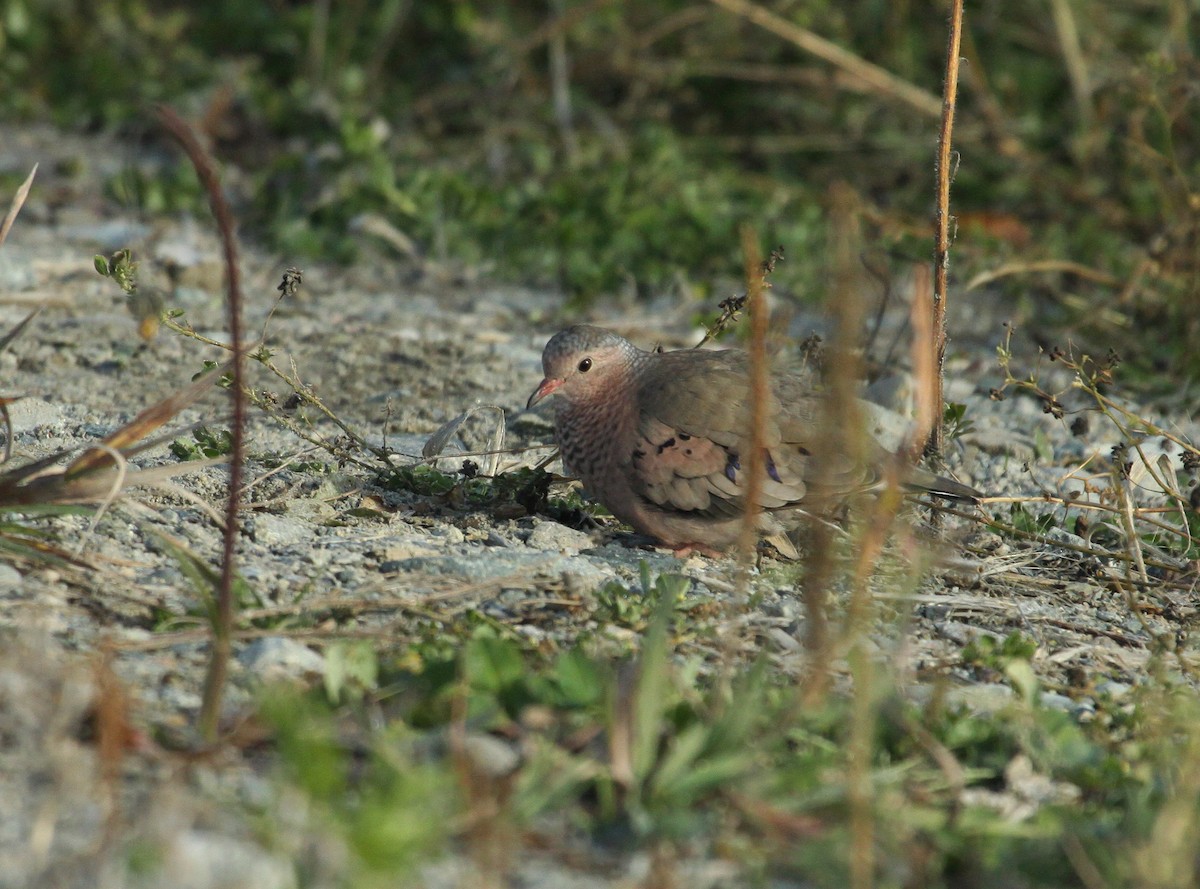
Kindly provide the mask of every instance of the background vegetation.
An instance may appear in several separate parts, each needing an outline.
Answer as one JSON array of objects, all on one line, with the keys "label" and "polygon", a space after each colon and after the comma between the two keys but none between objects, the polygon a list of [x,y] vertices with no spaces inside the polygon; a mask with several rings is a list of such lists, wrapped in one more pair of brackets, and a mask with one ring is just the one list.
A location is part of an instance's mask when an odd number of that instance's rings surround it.
[{"label": "background vegetation", "polygon": [[[479,0],[290,3],[278,0],[194,4],[133,0],[2,0],[0,70],[7,84],[0,113],[15,119],[49,118],[71,128],[104,127],[157,142],[146,107],[157,100],[178,104],[199,124],[221,158],[240,168],[241,216],[252,232],[291,253],[350,259],[382,220],[390,247],[431,262],[488,269],[513,280],[556,285],[583,299],[659,292],[674,285],[701,294],[740,276],[736,225],[750,220],[768,245],[783,244],[792,260],[780,268],[775,287],[819,297],[827,279],[823,204],[830,183],[846,182],[857,195],[871,242],[898,265],[929,256],[935,125],[946,41],[943,5],[906,2],[787,0],[767,4],[764,23],[733,13],[745,0],[483,2]],[[953,264],[958,284],[1000,269],[998,287],[1055,313],[1047,317],[1167,331],[1178,348],[1196,334],[1199,322],[1200,104],[1194,16],[1189,0],[1017,0],[968,5],[956,145],[960,157],[952,196],[960,230]],[[185,166],[144,180],[113,182],[114,195],[155,212],[200,200]],[[814,32],[850,59],[831,65],[796,42]],[[865,81],[856,64],[878,65],[897,79],[883,86]],[[1180,348],[1157,356],[1160,363],[1194,361]]]}]

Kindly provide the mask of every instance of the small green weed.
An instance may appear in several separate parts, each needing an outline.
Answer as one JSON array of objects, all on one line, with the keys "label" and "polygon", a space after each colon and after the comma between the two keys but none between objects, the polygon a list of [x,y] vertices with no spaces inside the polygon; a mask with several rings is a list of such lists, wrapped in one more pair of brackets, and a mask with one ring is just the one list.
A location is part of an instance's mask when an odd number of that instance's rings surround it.
[{"label": "small green weed", "polygon": [[170,452],[179,459],[184,461],[206,459],[228,456],[232,449],[232,433],[228,430],[212,430],[207,427],[201,427],[192,431],[192,443],[182,439],[175,439],[169,446]]},{"label": "small green weed", "polygon": [[364,696],[377,690],[379,677],[379,665],[377,655],[371,644],[361,640],[354,642],[336,642],[326,650],[325,657],[324,688],[330,702],[334,704],[361,700]]},{"label": "small green weed", "polygon": [[945,405],[943,416],[943,423],[946,428],[946,438],[951,441],[955,440],[975,430],[975,423],[967,417],[967,406],[962,403],[952,402]]},{"label": "small green weed", "polygon": [[134,208],[146,214],[201,213],[206,206],[205,195],[191,164],[182,159],[153,171],[130,165],[124,168],[109,179],[107,185],[108,195],[123,206]]},{"label": "small green weed", "polygon": [[686,620],[686,603],[683,597],[692,583],[687,577],[675,575],[659,575],[651,581],[646,564],[642,562],[641,590],[632,591],[617,581],[606,583],[596,593],[597,616],[607,623],[639,630],[644,630],[664,599],[676,603],[675,607],[681,609],[680,617]]},{"label": "small green weed", "polygon": [[585,501],[578,493],[573,492],[561,497],[549,496],[554,477],[542,469],[525,467],[493,477],[478,476],[472,461],[464,461],[464,468],[457,474],[447,473],[428,464],[421,464],[388,468],[379,477],[379,482],[385,489],[407,491],[419,496],[440,498],[458,508],[482,508],[506,514],[519,507],[519,514],[541,514],[573,526],[583,524],[590,516],[603,514],[604,510],[596,504]]},{"label": "small green weed", "polygon": [[[853,842],[847,826],[847,732],[851,701],[833,696],[817,707],[802,704],[797,687],[769,671],[766,658],[716,677],[676,651],[671,627],[680,619],[681,578],[648,577],[626,599],[644,598],[649,612],[637,657],[608,660],[577,647],[551,656],[528,651],[521,639],[479,624],[458,650],[389,664],[355,642],[330,655],[339,690],[264,702],[264,714],[276,728],[287,781],[304,791],[320,822],[352,853],[352,868],[360,878],[396,878],[427,859],[455,833],[469,850],[481,835],[515,837],[548,819],[565,818],[596,841],[657,855],[690,845],[737,850],[741,877],[805,879],[819,886],[844,886]],[[880,717],[869,769],[877,840],[893,871],[921,874],[920,885],[950,887],[968,872],[977,886],[1074,886],[1075,866],[1059,852],[1064,844],[1078,845],[1102,873],[1114,875],[1155,843],[1178,796],[1167,776],[1192,774],[1152,740],[1167,729],[1149,715],[1164,712],[1187,722],[1186,705],[1169,694],[1150,694],[1121,703],[1100,699],[1096,720],[1082,724],[1061,709],[1043,707],[1028,664],[1036,645],[1015,632],[1003,640],[982,639],[963,650],[964,663],[1005,675],[1019,692],[993,713],[931,703],[924,710],[884,687],[876,688]],[[465,731],[521,747],[514,773],[485,792],[479,776],[460,783],[474,765],[432,739]],[[390,721],[369,731],[365,758],[335,742],[334,726],[355,718],[366,725],[372,697],[384,705]],[[387,824],[355,838],[367,816]],[[440,830],[414,817],[436,810]],[[384,855],[378,844],[385,836],[395,845]]]},{"label": "small green weed", "polygon": [[[199,607],[192,612],[193,616],[203,617],[208,624],[216,626],[216,591],[219,587],[220,573],[191,550],[163,534],[156,534],[158,541],[165,551],[172,556],[184,577],[192,587],[199,600]],[[239,608],[262,608],[268,604],[253,585],[239,575],[233,580],[233,593]],[[162,630],[171,628],[163,625]]]},{"label": "small green weed", "polygon": [[1001,641],[989,635],[981,635],[965,644],[960,654],[963,664],[1004,675],[1014,661],[1030,662],[1036,652],[1036,641],[1014,630]]},{"label": "small green weed", "polygon": [[418,737],[398,723],[372,735],[361,759],[339,743],[331,711],[312,697],[276,688],[261,701],[260,712],[274,730],[282,771],[289,784],[303,793],[307,803],[290,830],[307,830],[322,846],[334,841],[345,856],[342,876],[355,885],[384,885],[434,857],[447,836],[458,795],[452,770],[446,763],[430,761],[417,751]]}]

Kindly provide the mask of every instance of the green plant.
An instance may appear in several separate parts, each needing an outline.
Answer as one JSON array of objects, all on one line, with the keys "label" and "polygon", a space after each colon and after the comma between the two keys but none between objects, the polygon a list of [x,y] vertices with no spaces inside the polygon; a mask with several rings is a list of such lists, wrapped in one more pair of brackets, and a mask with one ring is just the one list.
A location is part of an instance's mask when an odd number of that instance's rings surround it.
[{"label": "green plant", "polygon": [[[1200,447],[1127,406],[1112,391],[1121,358],[1113,349],[1100,359],[1057,347],[1039,354],[1037,366],[1025,376],[1013,373],[1010,328],[1003,343],[997,349],[999,364],[1004,373],[1004,383],[992,392],[993,399],[1002,399],[1011,390],[1034,397],[1042,404],[1044,412],[1061,423],[1072,417],[1071,428],[1079,436],[1089,431],[1091,415],[1101,417],[1117,431],[1120,443],[1104,454],[1092,453],[1083,465],[1102,470],[1089,477],[1081,469],[1072,474],[1091,497],[1047,493],[1038,500],[1058,506],[1087,511],[1087,515],[1072,518],[1076,530],[1095,527],[1098,543],[1111,536],[1135,582],[1149,583],[1149,568],[1179,573],[1185,560],[1196,548],[1188,516],[1192,511],[1184,492],[1200,458]],[[1010,506],[1011,525],[1000,530],[1036,538],[1045,537],[1060,521],[1050,512],[1034,513],[1026,503],[1016,502]],[[1048,391],[1041,382],[1042,360],[1059,363],[1070,375],[1068,384],[1060,390]],[[1145,441],[1152,437],[1162,438],[1180,453],[1179,460],[1151,459]],[[1142,504],[1135,499],[1135,486],[1154,492],[1169,505]],[[1141,478],[1132,477],[1136,466]],[[1084,552],[1102,553],[1084,548]]]},{"label": "green plant", "polygon": [[232,445],[231,433],[227,430],[219,430],[213,431],[206,427],[200,427],[192,431],[193,444],[181,439],[176,439],[170,444],[170,452],[180,460],[188,460],[211,459],[229,455]]},{"label": "green plant", "polygon": [[432,857],[446,837],[449,816],[457,798],[452,772],[444,763],[432,763],[420,755],[413,735],[399,723],[373,737],[365,757],[351,769],[352,759],[347,750],[338,742],[331,713],[313,698],[274,688],[264,697],[259,709],[272,728],[279,751],[280,774],[304,794],[307,804],[298,826],[326,842],[334,841],[349,855],[344,874],[358,885],[384,885]]},{"label": "green plant", "polygon": [[[183,576],[190,584],[200,603],[200,608],[195,611],[196,615],[204,617],[208,624],[214,625],[217,619],[216,604],[216,594],[221,574],[188,548],[162,534],[157,536],[161,546],[173,557]],[[240,576],[234,576],[233,592],[240,607],[263,607],[266,603],[253,586]]]},{"label": "green plant", "polygon": [[952,402],[945,405],[942,422],[946,428],[946,439],[953,441],[971,432],[976,428],[973,421],[967,417],[967,408],[965,404]]},{"label": "green plant", "polygon": [[964,664],[1003,674],[1013,662],[1020,661],[1027,662],[1032,659],[1037,647],[1034,640],[1015,631],[1001,640],[987,635],[981,635],[971,640],[963,647],[960,656]]}]

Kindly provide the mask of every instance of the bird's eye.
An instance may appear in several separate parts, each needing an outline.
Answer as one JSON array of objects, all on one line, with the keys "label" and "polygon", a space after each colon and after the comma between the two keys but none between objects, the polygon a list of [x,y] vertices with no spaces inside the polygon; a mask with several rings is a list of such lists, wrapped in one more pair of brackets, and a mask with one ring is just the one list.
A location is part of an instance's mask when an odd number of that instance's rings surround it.
[{"label": "bird's eye", "polygon": [[593,362],[591,358],[583,358],[578,365],[578,372],[585,373],[591,369]]}]

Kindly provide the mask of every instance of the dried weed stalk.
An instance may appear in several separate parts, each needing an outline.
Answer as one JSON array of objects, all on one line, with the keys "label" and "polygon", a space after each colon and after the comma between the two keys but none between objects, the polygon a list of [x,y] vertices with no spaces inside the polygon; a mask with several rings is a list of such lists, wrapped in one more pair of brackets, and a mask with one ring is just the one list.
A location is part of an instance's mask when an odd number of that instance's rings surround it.
[{"label": "dried weed stalk", "polygon": [[[128,471],[128,458],[161,442],[147,438],[206,392],[217,377],[211,374],[141,412],[134,419],[72,459],[75,449],[60,451],[34,461],[12,466],[12,429],[7,407],[18,398],[0,398],[0,411],[5,427],[5,444],[0,473],[0,519],[0,552],[11,558],[68,565],[82,564],[78,547],[72,553],[52,543],[44,531],[28,525],[23,519],[32,516],[50,516],[79,511],[81,504],[109,504],[125,490],[136,485],[157,485],[175,476],[195,470],[198,464]],[[36,165],[15,195],[11,207],[0,227],[2,245],[29,193],[36,173]],[[0,351],[8,347],[37,315],[39,307],[0,339]]]},{"label": "dried weed stalk", "polygon": [[[718,305],[721,312],[712,325],[708,326],[704,336],[693,348],[700,348],[722,335],[729,327],[738,321],[755,291],[762,293],[771,288],[769,279],[777,264],[784,259],[784,248],[780,246],[772,250],[766,260],[759,263],[756,259],[752,264],[748,264],[746,275],[748,286],[747,292],[721,301]],[[754,244],[754,255],[758,256],[757,242]],[[744,255],[748,255],[745,251],[745,242],[743,237]]]},{"label": "dried weed stalk", "polygon": [[[1071,382],[1062,390],[1052,392],[1041,384],[1041,357],[1032,372],[1020,378],[1013,373],[1010,328],[997,354],[1006,379],[991,393],[994,399],[1006,398],[1009,390],[1027,393],[1042,402],[1044,412],[1069,425],[1076,435],[1087,434],[1090,414],[1099,414],[1116,428],[1122,442],[1106,454],[1096,451],[1062,475],[1059,484],[1070,482],[1075,489],[1063,494],[1048,490],[1034,497],[989,497],[991,504],[1011,503],[1015,509],[1034,504],[1051,504],[1074,516],[1073,531],[1084,541],[1082,545],[993,520],[992,525],[1015,535],[1096,556],[1100,564],[1118,563],[1121,574],[1104,570],[1106,582],[1127,592],[1162,584],[1190,589],[1195,585],[1200,549],[1189,518],[1194,516],[1200,485],[1187,494],[1181,476],[1193,476],[1200,467],[1200,448],[1117,401],[1109,392],[1120,357],[1112,352],[1100,359],[1057,348],[1042,354],[1071,372]],[[1165,453],[1154,459],[1146,444],[1157,437],[1177,449],[1179,464],[1174,467]],[[1101,530],[1118,535],[1124,550],[1103,549],[1096,537]],[[1088,401],[1080,406],[1072,406],[1069,391],[1082,392]],[[1153,494],[1153,504],[1138,496],[1142,490]]]},{"label": "dried weed stalk", "polygon": [[232,439],[220,582],[217,592],[217,611],[213,631],[214,635],[199,717],[201,735],[210,742],[216,739],[220,709],[230,656],[235,604],[234,593],[236,543],[240,532],[238,516],[244,457],[244,435],[246,412],[240,273],[232,213],[213,162],[189,126],[169,107],[159,106],[157,110],[159,121],[181,146],[189,158],[208,196],[221,239],[226,278],[228,322],[233,383],[232,392]]},{"label": "dried weed stalk", "polygon": [[826,517],[836,515],[843,486],[838,479],[862,464],[864,425],[857,399],[857,386],[862,374],[857,339],[863,318],[863,301],[853,279],[852,258],[857,246],[854,200],[849,188],[836,186],[831,191],[832,246],[833,268],[830,302],[836,332],[825,362],[828,379],[819,410],[818,427],[823,431],[813,442],[811,481],[806,499],[810,513],[815,517],[810,528],[810,554],[805,565],[803,593],[806,613],[806,643],[809,668],[806,677],[806,701],[812,705],[824,698],[829,682],[829,668],[833,646],[828,627],[828,597],[837,573],[835,529]]},{"label": "dried weed stalk", "polygon": [[[28,196],[39,166],[35,164],[30,173],[15,193],[9,209],[0,225],[0,246],[2,246]],[[0,418],[3,422],[5,435],[4,452],[0,462],[6,462],[10,459],[13,434],[10,417],[7,407],[17,398],[0,398]],[[18,337],[28,324],[40,311],[41,306],[34,310],[0,339],[0,354],[14,340]]]},{"label": "dried weed stalk", "polygon": [[[951,5],[941,117],[936,165],[937,185],[935,212],[935,231],[933,309],[933,344],[936,355],[936,374],[931,382],[934,388],[932,400],[935,405],[944,404],[943,385],[946,339],[945,322],[945,306],[948,292],[947,277],[951,236],[950,229],[952,219],[949,209],[950,186],[955,162],[952,151],[952,136],[956,106],[963,16],[963,0],[952,0]],[[935,422],[929,442],[930,451],[941,454],[943,446],[943,434],[941,424]]]},{"label": "dried weed stalk", "polygon": [[[824,433],[814,454],[816,485],[824,502],[816,514],[831,515],[837,476],[849,466],[856,477],[866,465],[868,435],[858,398],[858,384],[863,370],[857,341],[865,319],[865,305],[854,274],[855,258],[860,252],[859,210],[850,188],[838,184],[831,191],[833,298],[837,329],[829,364],[829,388],[822,405]],[[868,583],[898,505],[898,489],[885,505],[883,497],[870,507],[858,543],[859,557],[853,573],[845,623],[838,647],[847,651],[854,687],[848,743],[847,782],[851,839],[850,883],[856,887],[869,885],[875,870],[874,796],[871,769],[875,721],[873,652],[867,642],[873,621],[874,603]],[[815,529],[818,538],[831,538],[815,543],[815,558],[805,584],[806,599],[824,608],[834,570],[832,541],[827,523],[818,522]],[[809,672],[828,669],[831,639],[825,638],[821,647],[809,650],[809,657],[823,660]],[[863,497],[851,497],[850,509],[866,506]],[[808,610],[810,622],[815,612]],[[828,682],[821,676],[822,687]]]},{"label": "dried weed stalk", "polygon": [[[747,292],[751,322],[749,348],[750,376],[750,420],[751,426],[750,451],[747,457],[747,481],[743,522],[739,544],[745,566],[752,561],[758,534],[758,505],[765,471],[764,446],[769,390],[769,359],[765,350],[770,311],[765,299],[764,280],[769,271],[762,265],[756,233],[750,225],[742,227],[741,237],[746,270]],[[741,574],[743,589],[749,580],[744,570]]]},{"label": "dried weed stalk", "polygon": [[18,188],[15,193],[6,216],[0,224],[0,246],[4,243],[8,234],[27,198],[30,191],[38,169],[38,164],[35,164],[30,173]]},{"label": "dried weed stalk", "polygon": [[715,4],[788,41],[803,51],[817,57],[839,69],[861,90],[889,99],[899,101],[930,117],[937,117],[942,105],[936,96],[869,62],[809,30],[802,28],[751,0],[710,0]]}]

